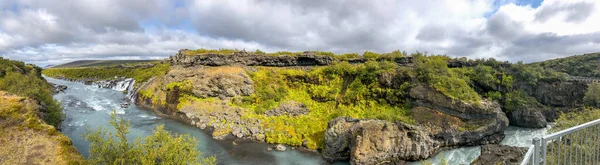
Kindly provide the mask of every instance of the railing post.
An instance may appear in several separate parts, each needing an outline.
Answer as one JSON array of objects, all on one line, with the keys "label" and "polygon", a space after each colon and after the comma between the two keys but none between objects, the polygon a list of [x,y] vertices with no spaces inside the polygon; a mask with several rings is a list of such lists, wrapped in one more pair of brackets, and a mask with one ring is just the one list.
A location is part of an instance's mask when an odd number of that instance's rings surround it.
[{"label": "railing post", "polygon": [[541,149],[540,161],[542,165],[546,165],[547,152],[548,148],[548,143],[543,137],[540,141]]},{"label": "railing post", "polygon": [[534,138],[532,142],[533,142],[534,147],[533,160],[533,165],[539,165],[540,163],[540,148],[541,150],[540,146],[541,142],[540,144],[540,138],[536,138],[538,137]]}]

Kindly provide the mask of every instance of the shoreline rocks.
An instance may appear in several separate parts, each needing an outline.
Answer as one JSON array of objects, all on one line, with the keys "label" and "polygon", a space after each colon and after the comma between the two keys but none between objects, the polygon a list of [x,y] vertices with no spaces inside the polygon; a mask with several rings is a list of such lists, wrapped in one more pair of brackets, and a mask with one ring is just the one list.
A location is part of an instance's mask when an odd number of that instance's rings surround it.
[{"label": "shoreline rocks", "polygon": [[69,88],[65,85],[61,85],[49,83],[52,85],[54,94],[59,94],[57,93],[63,92]]}]

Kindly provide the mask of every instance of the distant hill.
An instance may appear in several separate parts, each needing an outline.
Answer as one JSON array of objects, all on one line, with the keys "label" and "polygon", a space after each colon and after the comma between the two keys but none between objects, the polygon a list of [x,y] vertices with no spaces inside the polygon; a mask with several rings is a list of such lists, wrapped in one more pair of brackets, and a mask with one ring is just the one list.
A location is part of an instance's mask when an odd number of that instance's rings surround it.
[{"label": "distant hill", "polygon": [[157,60],[78,60],[80,61],[75,61],[59,65],[48,67],[49,68],[70,68],[89,67],[112,66],[123,64],[145,63],[159,61]]},{"label": "distant hill", "polygon": [[537,65],[545,68],[549,68],[557,71],[566,73],[572,76],[593,77],[600,78],[600,53],[592,53],[590,54],[578,55],[555,59],[545,61],[541,62],[533,63],[530,65]]}]

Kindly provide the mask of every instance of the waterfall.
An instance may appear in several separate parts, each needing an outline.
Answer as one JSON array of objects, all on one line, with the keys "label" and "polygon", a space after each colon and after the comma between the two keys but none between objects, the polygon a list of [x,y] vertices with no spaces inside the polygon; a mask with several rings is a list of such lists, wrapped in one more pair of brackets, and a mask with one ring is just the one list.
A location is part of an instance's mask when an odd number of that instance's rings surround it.
[{"label": "waterfall", "polygon": [[[123,91],[121,92],[127,91],[127,93],[125,99],[126,102],[135,102],[135,92],[136,92],[134,88],[135,80],[132,78],[125,78],[123,77],[117,80],[105,80],[93,82],[92,85],[94,85],[98,87],[99,88],[106,88],[118,91]],[[117,78],[119,77],[114,77]]]},{"label": "waterfall", "polygon": [[127,89],[127,93],[126,97],[131,103],[135,103],[135,97],[136,89],[134,89],[135,80],[131,80],[133,81],[130,81]]}]

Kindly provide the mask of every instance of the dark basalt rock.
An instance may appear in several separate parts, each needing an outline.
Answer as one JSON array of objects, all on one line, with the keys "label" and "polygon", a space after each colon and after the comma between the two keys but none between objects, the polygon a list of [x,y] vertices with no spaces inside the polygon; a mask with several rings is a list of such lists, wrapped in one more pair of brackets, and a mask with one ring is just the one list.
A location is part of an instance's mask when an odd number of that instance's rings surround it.
[{"label": "dark basalt rock", "polygon": [[503,145],[491,144],[482,146],[481,155],[470,165],[513,165],[520,164],[523,159],[525,154],[527,151],[527,147],[516,147]]},{"label": "dark basalt rock", "polygon": [[552,82],[552,83],[540,81],[537,85],[523,84],[519,84],[518,88],[523,90],[529,95],[534,97],[541,103],[548,106],[557,107],[577,107],[582,105],[584,96],[588,86],[585,82],[571,81],[562,81]]},{"label": "dark basalt rock", "polygon": [[431,156],[441,147],[437,141],[433,140],[423,128],[399,122],[394,123],[387,121],[369,119],[365,120],[354,119],[346,117],[339,117],[332,120],[328,123],[328,128],[325,134],[325,149],[323,153],[324,157],[329,161],[346,160],[350,160],[351,164],[378,164],[385,161],[389,164],[404,164],[408,160],[420,160]]},{"label": "dark basalt rock", "polygon": [[65,85],[61,85],[49,83],[53,86],[53,90],[54,94],[61,93],[59,92],[64,92],[68,87]]},{"label": "dark basalt rock", "polygon": [[514,110],[507,112],[507,115],[509,119],[511,125],[529,128],[545,128],[547,124],[546,118],[543,113],[541,109],[516,109],[518,110]]},{"label": "dark basalt rock", "polygon": [[[422,160],[428,158],[444,147],[469,146],[499,143],[504,137],[504,131],[508,125],[508,120],[497,103],[484,100],[476,104],[453,99],[438,92],[426,85],[420,84],[410,90],[409,94],[414,100],[412,114],[416,121],[414,125],[398,122],[368,119],[355,119],[344,117],[335,118],[329,122],[325,135],[325,148],[323,155],[328,161],[349,160],[353,164],[378,164],[383,162],[387,164],[404,164],[408,161]],[[432,116],[437,121],[432,121],[426,117],[420,117],[415,115]]]}]

